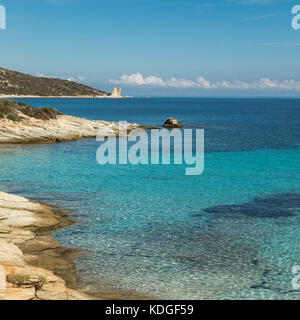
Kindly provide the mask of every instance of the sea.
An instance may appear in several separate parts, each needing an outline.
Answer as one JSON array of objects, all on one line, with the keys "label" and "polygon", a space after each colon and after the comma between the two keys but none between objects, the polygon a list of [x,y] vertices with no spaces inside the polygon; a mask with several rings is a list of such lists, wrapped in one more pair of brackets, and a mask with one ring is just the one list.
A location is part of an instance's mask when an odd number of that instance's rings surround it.
[{"label": "sea", "polygon": [[59,109],[63,113],[94,120],[127,121],[152,126],[162,126],[167,117],[176,117],[188,128],[205,128],[205,168],[200,176],[185,176],[186,165],[98,165],[96,154],[101,142],[91,139],[51,144],[0,146],[0,181],[2,190],[47,203],[71,211],[70,215],[77,221],[74,225],[53,232],[52,236],[65,246],[82,250],[83,254],[79,255],[74,262],[77,266],[79,287],[85,290],[119,290],[159,299],[300,299],[299,282],[297,276],[297,268],[300,264],[300,99],[276,98],[152,98],[106,99],[19,99],[36,107],[49,106]]}]

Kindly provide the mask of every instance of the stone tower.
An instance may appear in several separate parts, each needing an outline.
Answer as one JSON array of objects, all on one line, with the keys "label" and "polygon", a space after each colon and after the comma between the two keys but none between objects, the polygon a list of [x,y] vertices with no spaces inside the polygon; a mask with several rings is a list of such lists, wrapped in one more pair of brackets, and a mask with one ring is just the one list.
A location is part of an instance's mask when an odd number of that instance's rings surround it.
[{"label": "stone tower", "polygon": [[122,97],[121,94],[121,88],[114,88],[112,93],[112,97],[118,98]]}]

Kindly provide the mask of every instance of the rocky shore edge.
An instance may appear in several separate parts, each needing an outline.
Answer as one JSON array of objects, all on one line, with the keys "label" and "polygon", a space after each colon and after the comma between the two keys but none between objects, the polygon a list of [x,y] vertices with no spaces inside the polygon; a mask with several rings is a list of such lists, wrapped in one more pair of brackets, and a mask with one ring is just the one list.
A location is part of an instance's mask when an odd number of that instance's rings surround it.
[{"label": "rocky shore edge", "polygon": [[67,115],[58,115],[56,119],[45,120],[28,117],[23,115],[24,119],[19,122],[14,122],[8,119],[0,119],[0,144],[13,144],[36,143],[50,143],[72,141],[87,138],[95,138],[98,136],[111,136],[113,131],[116,137],[120,136],[124,129],[129,131],[133,130],[150,129],[151,127],[141,125],[134,123],[128,123],[126,128],[124,123],[103,121],[90,120]]},{"label": "rocky shore edge", "polygon": [[67,218],[66,212],[53,209],[47,205],[35,202],[22,197],[2,192],[0,192],[0,300],[91,300],[92,298],[86,294],[75,290],[76,286],[76,269],[71,259],[76,255],[76,251],[64,248],[52,238],[46,235],[46,232],[69,225],[73,222]]},{"label": "rocky shore edge", "polygon": [[151,298],[132,291],[125,292],[100,285],[85,292],[77,290],[77,270],[72,261],[82,251],[64,247],[47,234],[54,230],[71,225],[75,222],[68,217],[68,211],[55,209],[45,204],[37,202],[18,196],[0,191],[0,300],[116,300],[147,300]]}]

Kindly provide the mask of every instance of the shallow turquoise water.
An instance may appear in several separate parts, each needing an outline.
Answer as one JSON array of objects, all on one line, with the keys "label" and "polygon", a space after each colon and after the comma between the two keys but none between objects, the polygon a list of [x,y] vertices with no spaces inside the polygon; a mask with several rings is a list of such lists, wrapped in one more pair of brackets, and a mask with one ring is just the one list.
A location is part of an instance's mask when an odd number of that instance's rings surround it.
[{"label": "shallow turquoise water", "polygon": [[[294,291],[291,285],[293,265],[300,264],[300,142],[299,123],[300,117],[299,100],[209,99],[135,99],[124,102],[77,101],[74,110],[81,116],[116,120],[126,107],[129,116],[128,120],[158,125],[167,114],[178,116],[191,126],[210,125],[211,129],[206,130],[205,172],[200,176],[184,176],[184,166],[99,166],[96,161],[96,151],[99,144],[93,139],[50,145],[0,147],[1,180],[5,190],[72,209],[78,223],[53,234],[64,245],[89,250],[90,254],[75,260],[79,269],[82,286],[96,287],[101,284],[120,289],[138,292],[159,298],[197,299],[208,298],[299,299],[300,292]],[[59,100],[59,107],[56,100],[47,100],[47,104],[68,112],[71,100]],[[44,100],[33,101],[41,106]]]}]

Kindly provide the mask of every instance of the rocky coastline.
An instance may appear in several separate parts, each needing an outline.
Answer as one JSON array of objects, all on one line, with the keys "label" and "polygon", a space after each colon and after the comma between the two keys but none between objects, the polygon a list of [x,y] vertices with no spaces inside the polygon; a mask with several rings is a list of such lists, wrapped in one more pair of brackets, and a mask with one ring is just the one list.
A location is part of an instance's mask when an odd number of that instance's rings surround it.
[{"label": "rocky coastline", "polygon": [[87,300],[91,299],[88,295],[75,290],[76,286],[76,269],[71,260],[76,252],[72,250],[64,248],[52,238],[44,234],[45,233],[64,226],[70,225],[72,221],[66,217],[66,213],[62,211],[56,210],[44,204],[34,202],[22,197],[0,192],[0,267],[2,271],[1,276],[2,284],[4,280],[4,286],[0,288],[0,300]]},{"label": "rocky coastline", "polygon": [[[122,131],[123,133],[125,127],[117,122],[97,121],[84,119],[66,115],[58,115],[56,119],[45,120],[28,117],[19,122],[14,122],[8,119],[0,119],[0,144],[11,144],[34,143],[51,143],[77,140],[85,138],[96,138],[96,136],[110,136],[113,129],[115,136],[119,136]],[[147,127],[132,123],[127,126],[127,130],[149,129]]]},{"label": "rocky coastline", "polygon": [[0,191],[0,300],[115,300],[147,299],[149,298],[133,292],[123,292],[105,288],[94,291],[83,292],[77,289],[77,270],[72,261],[81,252],[75,249],[65,248],[48,235],[48,233],[59,228],[66,227],[74,223],[68,216],[68,211],[53,208],[45,204],[32,201],[22,197]]}]

